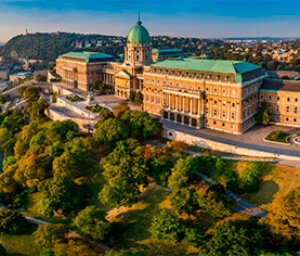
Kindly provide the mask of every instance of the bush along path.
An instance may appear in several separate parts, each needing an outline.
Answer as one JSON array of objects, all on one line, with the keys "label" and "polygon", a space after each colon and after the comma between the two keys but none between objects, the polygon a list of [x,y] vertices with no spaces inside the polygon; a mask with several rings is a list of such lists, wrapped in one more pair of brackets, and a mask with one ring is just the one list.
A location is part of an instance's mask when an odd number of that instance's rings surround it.
[{"label": "bush along path", "polygon": [[[116,250],[105,245],[101,243],[91,240],[81,237],[79,234],[71,230],[69,230],[68,237],[71,238],[78,238],[90,245],[92,247],[102,250],[103,252],[108,251],[117,252]],[[23,215],[26,220],[30,223],[37,225],[53,224],[53,223],[45,221],[39,219],[33,218]],[[3,205],[0,204],[0,209],[1,209],[8,208]]]},{"label": "bush along path", "polygon": [[[251,204],[229,190],[225,188],[225,193],[231,198],[236,201],[238,207],[231,208],[236,212],[240,212],[251,216],[259,217],[263,217],[267,215],[267,212]],[[222,157],[224,156],[220,157],[225,160],[249,161],[258,162],[258,161],[267,162],[273,162],[277,160],[271,159],[263,159],[259,158],[257,159],[253,158],[239,157]],[[195,173],[208,183],[213,185],[218,183],[216,181],[199,172]],[[199,153],[190,151],[185,151],[185,153],[186,153],[193,156],[200,156],[203,154]],[[162,146],[166,146],[166,145],[162,143],[152,142],[148,144],[164,147]],[[164,189],[170,191],[170,189],[165,187],[164,188]]]}]

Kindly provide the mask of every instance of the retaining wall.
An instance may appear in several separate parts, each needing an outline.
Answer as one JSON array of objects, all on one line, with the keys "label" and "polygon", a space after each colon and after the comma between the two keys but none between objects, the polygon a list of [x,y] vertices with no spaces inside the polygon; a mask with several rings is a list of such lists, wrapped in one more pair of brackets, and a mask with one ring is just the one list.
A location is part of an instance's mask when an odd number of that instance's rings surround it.
[{"label": "retaining wall", "polygon": [[206,139],[202,138],[179,131],[174,130],[169,128],[164,128],[162,134],[163,137],[172,140],[177,140],[182,141],[188,144],[197,146],[202,148],[209,149],[217,151],[241,155],[260,157],[274,157],[280,159],[296,161],[300,161],[300,157],[281,154],[277,154],[263,151],[259,150],[249,149],[245,147],[236,146],[224,143]]}]

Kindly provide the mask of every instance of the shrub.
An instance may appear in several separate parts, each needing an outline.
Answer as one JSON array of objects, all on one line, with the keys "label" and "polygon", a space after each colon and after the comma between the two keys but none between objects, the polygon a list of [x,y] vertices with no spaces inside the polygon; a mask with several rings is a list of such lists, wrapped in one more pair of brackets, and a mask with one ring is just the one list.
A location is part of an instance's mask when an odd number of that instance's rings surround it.
[{"label": "shrub", "polygon": [[97,104],[93,106],[88,106],[85,108],[94,113],[98,113],[102,111],[101,110],[104,108],[102,107]]}]

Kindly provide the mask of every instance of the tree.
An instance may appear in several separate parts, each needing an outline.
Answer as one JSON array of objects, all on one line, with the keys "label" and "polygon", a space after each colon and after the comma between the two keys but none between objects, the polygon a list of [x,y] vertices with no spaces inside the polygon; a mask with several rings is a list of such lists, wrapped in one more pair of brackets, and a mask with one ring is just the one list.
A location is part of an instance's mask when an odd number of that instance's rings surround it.
[{"label": "tree", "polygon": [[198,170],[199,166],[199,158],[197,157],[189,156],[185,158],[180,158],[176,163],[173,170],[171,175],[169,178],[168,182],[169,188],[170,188],[175,191],[177,191],[183,188],[188,186],[195,176],[195,172]]},{"label": "tree", "polygon": [[4,192],[5,193],[14,194],[12,193],[16,192],[18,185],[14,178],[13,178],[15,174],[17,167],[17,165],[15,164],[10,166],[9,166],[5,169],[3,173],[0,174],[0,191]]},{"label": "tree", "polygon": [[261,163],[250,163],[243,171],[241,176],[238,182],[239,182],[239,189],[243,192],[251,193],[252,192],[256,192],[259,190],[261,171]]},{"label": "tree", "polygon": [[55,177],[61,177],[75,179],[84,176],[87,172],[89,168],[90,164],[88,161],[88,157],[92,149],[92,142],[91,138],[76,137],[72,140],[64,144],[64,153],[54,159],[53,164],[53,173]]},{"label": "tree", "polygon": [[183,223],[182,225],[181,220],[176,217],[176,215],[171,212],[167,210],[161,210],[157,215],[153,217],[149,231],[152,237],[156,239],[160,239],[170,241],[179,241],[183,238],[184,230]]},{"label": "tree", "polygon": [[16,234],[21,232],[28,228],[28,224],[25,218],[21,214],[16,211],[8,210],[10,209],[6,209],[2,208],[4,209],[0,209],[0,228],[1,232],[7,233],[10,234]]},{"label": "tree", "polygon": [[300,212],[300,185],[298,187],[284,195],[277,196],[274,201],[272,209],[264,220],[269,226],[272,232],[275,239],[276,243],[280,242],[285,244],[289,246],[289,247],[299,245],[300,240],[299,236],[300,230],[300,218],[299,220]]},{"label": "tree", "polygon": [[113,148],[118,141],[125,139],[129,137],[130,132],[126,124],[121,120],[113,118],[109,118],[103,122],[98,124],[93,136],[96,142],[101,143],[110,147]]},{"label": "tree", "polygon": [[131,135],[130,137],[140,139],[149,139],[160,134],[161,130],[161,125],[159,121],[150,117],[148,113],[135,110],[134,111],[128,110],[120,117],[123,121],[130,127]]},{"label": "tree", "polygon": [[99,200],[104,203],[108,203],[117,206],[131,204],[136,198],[136,197],[140,192],[139,186],[146,183],[147,168],[144,161],[143,152],[144,148],[134,139],[126,139],[128,140],[118,142],[116,148],[106,157],[101,160],[101,165],[103,169],[104,186],[103,187],[99,194]]},{"label": "tree", "polygon": [[36,187],[40,181],[41,181],[51,176],[51,160],[48,155],[44,154],[38,154],[32,150],[28,150],[30,151],[27,151],[24,157],[19,160],[22,164],[18,164],[18,168],[16,170],[14,175],[14,179],[24,187]]},{"label": "tree", "polygon": [[56,243],[63,243],[66,241],[66,237],[67,231],[63,224],[45,224],[43,225],[39,225],[36,231],[33,233],[35,245],[39,248],[46,249],[52,249]]},{"label": "tree", "polygon": [[113,113],[116,118],[121,118],[121,117],[126,111],[130,110],[130,109],[127,102],[122,102],[120,103],[116,106],[113,108]]},{"label": "tree", "polygon": [[270,122],[272,118],[272,113],[271,109],[269,109],[266,102],[262,102],[260,107],[259,107],[257,112],[255,116],[255,118],[258,124],[264,125],[268,125]]},{"label": "tree", "polygon": [[99,80],[95,81],[92,85],[92,89],[97,90],[101,93],[99,94],[101,94],[105,93],[108,88],[106,84],[103,82]]},{"label": "tree", "polygon": [[96,125],[95,123],[95,128],[97,128],[98,124],[100,124],[106,120],[110,118],[114,118],[114,116],[112,112],[106,108],[102,108],[100,112],[99,113],[99,119],[97,123]]},{"label": "tree", "polygon": [[215,167],[216,173],[221,174],[223,173],[225,166],[226,165],[222,158],[219,156],[215,159]]},{"label": "tree", "polygon": [[111,229],[111,225],[110,224],[106,219],[106,215],[105,211],[104,211],[99,208],[95,206],[87,206],[86,208],[79,212],[73,221],[74,226],[75,226],[79,233],[92,238],[92,239],[99,240],[103,240],[108,237],[107,236],[109,233]]},{"label": "tree", "polygon": [[204,235],[203,231],[200,230],[196,228],[190,227],[189,227],[185,229],[185,236],[184,241],[185,239],[186,243],[190,244],[195,247],[199,247],[203,242],[204,244]]},{"label": "tree", "polygon": [[215,194],[211,191],[206,195],[199,196],[198,201],[199,208],[204,209],[208,214],[217,219],[221,218],[220,219],[230,215],[232,213],[231,212],[228,206],[222,200],[218,200]]},{"label": "tree", "polygon": [[207,243],[201,249],[198,256],[232,255],[249,256],[256,255],[266,244],[265,240],[266,236],[262,228],[258,227],[254,223],[233,222],[229,222],[225,221],[227,222],[223,222],[216,227]]},{"label": "tree", "polygon": [[178,211],[180,214],[185,213],[191,215],[189,214],[194,214],[197,209],[199,208],[199,206],[197,202],[197,195],[195,189],[183,188],[179,190],[176,190],[178,191],[172,193],[171,198],[171,203],[174,209]]},{"label": "tree", "polygon": [[46,100],[44,99],[38,99],[37,101],[29,102],[27,103],[26,107],[26,111],[28,114],[31,120],[34,121],[40,120],[41,118],[45,117],[45,111],[49,106]]},{"label": "tree", "polygon": [[61,178],[57,177],[52,179],[48,185],[46,186],[41,199],[39,203],[39,210],[42,215],[47,216],[53,216],[54,211],[61,210],[62,214],[66,214],[73,210],[79,209],[85,205],[86,198],[83,192],[83,189],[72,181],[66,178]]}]

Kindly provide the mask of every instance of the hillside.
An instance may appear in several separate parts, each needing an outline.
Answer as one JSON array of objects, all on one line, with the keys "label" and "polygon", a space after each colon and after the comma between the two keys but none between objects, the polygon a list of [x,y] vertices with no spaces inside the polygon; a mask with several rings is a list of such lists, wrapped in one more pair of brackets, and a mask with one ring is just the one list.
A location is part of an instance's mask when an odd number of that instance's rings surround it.
[{"label": "hillside", "polygon": [[[77,42],[97,42],[97,40],[101,40],[103,43],[102,47],[95,47],[96,43],[94,45],[92,44],[87,48],[91,50],[107,51],[111,54],[117,54],[121,49],[116,45],[111,45],[110,41],[116,39],[116,37],[112,37],[100,35],[87,35],[71,33],[58,32],[56,33],[39,33],[23,35],[19,35],[13,38],[6,43],[0,51],[0,54],[7,57],[20,58],[24,58],[27,56],[31,59],[37,59],[48,62],[50,61],[54,61],[58,55],[72,50],[76,50],[75,46]],[[115,46],[113,47],[106,47],[108,46]]]}]

